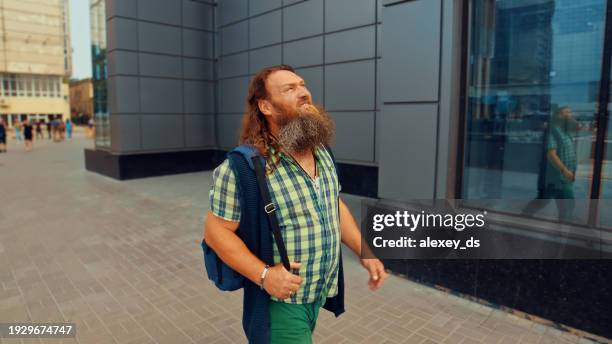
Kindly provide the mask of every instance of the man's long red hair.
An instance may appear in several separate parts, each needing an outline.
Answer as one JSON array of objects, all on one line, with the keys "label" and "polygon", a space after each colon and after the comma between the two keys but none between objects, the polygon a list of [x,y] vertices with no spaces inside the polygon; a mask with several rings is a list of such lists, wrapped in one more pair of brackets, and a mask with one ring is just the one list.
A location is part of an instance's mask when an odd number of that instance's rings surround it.
[{"label": "man's long red hair", "polygon": [[269,95],[266,88],[266,83],[268,76],[274,72],[282,70],[289,71],[295,73],[294,69],[288,65],[278,65],[261,69],[250,82],[245,113],[243,114],[239,143],[242,144],[250,144],[256,147],[261,154],[267,159],[271,159],[268,155],[268,147],[273,147],[278,153],[280,149],[277,141],[271,134],[269,124],[264,115],[260,110],[258,104],[259,100],[269,100]]}]

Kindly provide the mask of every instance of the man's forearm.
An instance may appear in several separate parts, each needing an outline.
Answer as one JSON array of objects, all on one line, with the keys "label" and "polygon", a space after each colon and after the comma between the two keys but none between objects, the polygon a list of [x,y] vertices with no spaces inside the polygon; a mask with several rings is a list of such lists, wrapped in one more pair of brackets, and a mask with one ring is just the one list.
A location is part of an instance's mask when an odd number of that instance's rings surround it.
[{"label": "man's forearm", "polygon": [[342,242],[350,248],[356,255],[361,256],[361,234],[358,226],[355,220],[350,211],[344,202],[339,198],[340,223],[341,231],[341,238]]},{"label": "man's forearm", "polygon": [[548,151],[547,156],[549,160],[560,172],[564,173],[567,171],[571,172],[563,163],[560,159],[556,151],[557,150],[552,149]]},{"label": "man's forearm", "polygon": [[256,284],[260,284],[260,275],[266,265],[251,252],[241,239],[233,232],[222,228],[215,228],[211,230],[207,225],[205,238],[206,242],[227,265]]}]

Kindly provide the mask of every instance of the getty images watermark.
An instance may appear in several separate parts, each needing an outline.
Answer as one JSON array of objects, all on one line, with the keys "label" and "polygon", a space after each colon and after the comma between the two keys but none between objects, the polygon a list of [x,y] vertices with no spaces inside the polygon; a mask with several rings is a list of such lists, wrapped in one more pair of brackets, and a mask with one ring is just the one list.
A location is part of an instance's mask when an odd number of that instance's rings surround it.
[{"label": "getty images watermark", "polygon": [[[453,214],[427,213],[423,210],[419,213],[411,213],[406,210],[396,210],[394,214],[374,214],[372,221],[372,231],[379,232],[386,228],[403,229],[410,232],[414,232],[420,228],[431,228],[461,231],[474,228],[483,228],[485,225],[485,219],[486,211],[480,214]],[[464,243],[459,239],[435,239],[429,236],[419,240],[409,236],[402,236],[398,239],[386,239],[381,235],[373,237],[372,246],[379,248],[389,247],[428,248],[445,248],[445,247],[464,250],[468,248],[480,246],[479,240],[472,236]]]},{"label": "getty images watermark", "polygon": [[[612,243],[606,243],[601,240],[600,229],[586,227],[574,216],[570,222],[564,213],[563,220],[538,218],[522,214],[523,203],[504,201],[503,208],[493,200],[482,202],[476,207],[460,200],[444,201],[425,201],[417,200],[402,203],[379,200],[363,200],[362,205],[362,258],[377,257],[383,259],[581,259],[612,258]],[[493,210],[481,209],[483,205]]]}]

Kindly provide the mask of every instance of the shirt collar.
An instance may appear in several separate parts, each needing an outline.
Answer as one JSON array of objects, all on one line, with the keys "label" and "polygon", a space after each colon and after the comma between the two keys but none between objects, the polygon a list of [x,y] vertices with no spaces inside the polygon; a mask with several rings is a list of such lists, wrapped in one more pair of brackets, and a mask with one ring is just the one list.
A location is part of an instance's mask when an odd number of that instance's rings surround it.
[{"label": "shirt collar", "polygon": [[[315,161],[319,161],[321,156],[321,153],[322,145],[318,144],[320,145],[315,146],[314,153]],[[279,153],[279,156],[289,161],[293,161],[292,157],[286,153],[281,150]],[[270,154],[270,156],[272,156],[276,153],[276,149],[272,146],[268,146],[268,150]]]}]

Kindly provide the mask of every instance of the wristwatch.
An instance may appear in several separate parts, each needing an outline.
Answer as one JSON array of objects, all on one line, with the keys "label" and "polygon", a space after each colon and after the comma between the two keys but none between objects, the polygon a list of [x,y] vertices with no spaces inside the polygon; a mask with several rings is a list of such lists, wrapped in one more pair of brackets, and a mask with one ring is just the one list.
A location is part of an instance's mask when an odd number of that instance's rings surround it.
[{"label": "wristwatch", "polygon": [[265,289],[263,287],[264,280],[266,276],[268,271],[270,268],[270,266],[266,264],[260,276],[260,283],[259,285],[261,290]]}]

